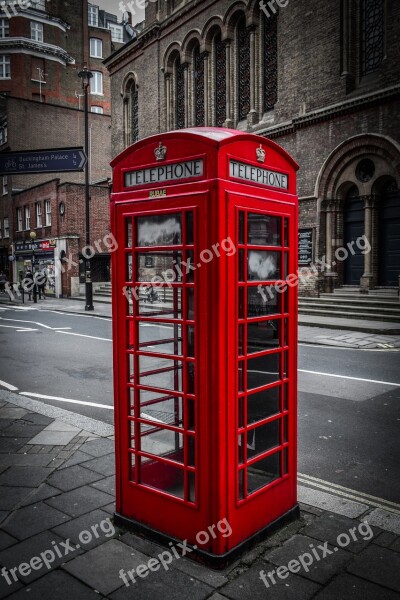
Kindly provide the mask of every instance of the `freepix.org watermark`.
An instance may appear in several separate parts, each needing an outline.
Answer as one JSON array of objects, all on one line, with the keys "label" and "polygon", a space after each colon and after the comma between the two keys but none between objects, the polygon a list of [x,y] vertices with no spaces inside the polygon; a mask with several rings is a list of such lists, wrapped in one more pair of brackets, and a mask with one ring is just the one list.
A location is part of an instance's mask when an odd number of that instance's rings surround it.
[{"label": "freepix.org watermark", "polygon": [[178,560],[183,557],[192,552],[201,546],[207,545],[211,538],[215,539],[219,533],[225,538],[229,537],[232,533],[232,528],[225,517],[215,525],[209,526],[206,531],[201,531],[197,533],[195,546],[188,546],[188,540],[185,540],[181,543],[174,544],[170,541],[169,545],[171,549],[163,551],[155,558],[151,558],[147,563],[143,563],[126,573],[123,568],[119,572],[119,576],[127,587],[136,582],[136,577],[143,578],[147,577],[150,572],[156,572],[162,568],[168,572],[170,564],[175,560]]},{"label": "freepix.org watermark", "polygon": [[281,8],[288,6],[290,0],[261,0],[259,4],[261,10],[266,16],[268,18],[276,14],[278,10],[278,7]]},{"label": "freepix.org watermark", "polygon": [[339,535],[336,540],[336,546],[329,548],[327,542],[317,545],[309,544],[310,552],[306,552],[300,555],[295,559],[289,561],[287,565],[282,565],[267,573],[263,570],[260,571],[259,577],[267,588],[277,583],[276,577],[282,580],[287,579],[291,573],[296,574],[302,570],[308,573],[313,564],[335,554],[341,548],[345,548],[353,541],[358,541],[359,537],[366,541],[370,540],[373,536],[373,532],[368,522],[364,521],[357,526],[351,528],[346,532]]},{"label": "freepix.org watermark", "polygon": [[34,571],[39,571],[45,568],[49,571],[57,559],[62,559],[73,552],[77,550],[82,546],[90,543],[94,539],[98,539],[103,533],[106,539],[115,535],[115,529],[109,517],[99,523],[92,525],[89,529],[81,531],[78,536],[79,543],[74,546],[71,542],[70,538],[63,542],[51,542],[52,547],[45,550],[38,555],[31,558],[29,562],[23,562],[12,568],[8,569],[4,567],[1,570],[1,575],[9,586],[18,581],[18,576],[25,577],[29,576]]},{"label": "freepix.org watermark", "polygon": [[[38,0],[2,0],[0,3],[0,16],[5,17],[9,19],[15,16],[17,16],[20,11],[28,10],[30,8],[35,8],[39,4]],[[44,1],[48,2],[51,0],[46,0]]]}]

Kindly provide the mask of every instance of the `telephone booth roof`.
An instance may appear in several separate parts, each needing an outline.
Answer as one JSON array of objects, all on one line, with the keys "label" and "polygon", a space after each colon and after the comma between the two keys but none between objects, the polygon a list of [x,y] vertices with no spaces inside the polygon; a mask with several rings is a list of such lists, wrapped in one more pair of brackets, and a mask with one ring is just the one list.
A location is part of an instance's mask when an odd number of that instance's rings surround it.
[{"label": "telephone booth roof", "polygon": [[[186,157],[203,155],[208,158],[201,179],[211,179],[219,177],[223,179],[231,179],[227,167],[228,162],[227,157],[242,159],[249,165],[260,168],[272,168],[288,174],[289,183],[285,192],[296,195],[296,173],[299,167],[295,160],[280,146],[270,139],[250,133],[232,129],[213,127],[197,127],[177,130],[159,134],[145,138],[128,147],[111,161],[111,165],[114,171],[113,182],[113,189],[114,193],[134,191],[125,185],[124,173],[132,167],[137,168],[160,164],[168,164]],[[157,147],[165,144],[168,151],[164,159],[156,160],[154,152]],[[256,151],[259,147],[265,151],[265,162],[257,160]],[[157,187],[158,183],[148,186]],[[169,185],[174,182],[163,182]]]}]

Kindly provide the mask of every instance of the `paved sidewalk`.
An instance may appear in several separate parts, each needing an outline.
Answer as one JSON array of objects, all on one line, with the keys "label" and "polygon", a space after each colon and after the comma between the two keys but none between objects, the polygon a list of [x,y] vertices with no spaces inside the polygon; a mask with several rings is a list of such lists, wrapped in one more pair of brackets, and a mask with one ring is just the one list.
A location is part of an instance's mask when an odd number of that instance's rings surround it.
[{"label": "paved sidewalk", "polygon": [[[276,600],[339,600],[391,600],[400,599],[400,513],[370,505],[367,498],[362,502],[313,489],[312,484],[300,485],[301,518],[254,548],[225,570],[213,571],[186,558],[175,559],[168,567],[149,572],[126,586],[119,575],[121,569],[127,572],[157,557],[165,548],[113,525],[111,521],[114,509],[114,455],[112,426],[5,391],[0,392],[0,598],[12,600],[100,600],[105,599],[166,600],[255,600],[272,598]],[[314,550],[319,558],[307,567]],[[292,564],[294,574],[282,568]],[[260,571],[264,574],[265,584],[260,578]],[[350,538],[351,529],[356,536]]]},{"label": "paved sidewalk", "polygon": [[[341,330],[339,324],[333,329],[325,325],[325,318],[315,317],[320,319],[320,327],[299,324],[299,343],[351,348],[376,349],[393,349],[400,348],[400,324],[375,323],[376,327],[375,333],[359,331],[362,321],[358,320],[342,319],[336,321],[346,321],[346,329]],[[68,313],[76,313],[111,319],[112,315],[111,302],[103,297],[94,297],[94,312],[85,312],[83,298],[69,299],[62,298],[58,299],[49,297],[40,301],[36,305],[27,301],[23,305],[21,299],[16,298],[12,303],[3,294],[0,298],[0,306],[17,306],[22,309],[25,307],[52,310]],[[397,335],[390,335],[390,331],[398,331]]]}]

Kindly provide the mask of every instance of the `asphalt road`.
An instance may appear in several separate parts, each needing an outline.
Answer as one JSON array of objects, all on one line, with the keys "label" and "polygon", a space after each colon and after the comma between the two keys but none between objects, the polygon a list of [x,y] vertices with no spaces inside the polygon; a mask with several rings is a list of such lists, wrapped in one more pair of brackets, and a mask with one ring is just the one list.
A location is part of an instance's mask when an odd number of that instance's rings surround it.
[{"label": "asphalt road", "polygon": [[[299,438],[299,473],[396,502],[400,502],[400,356],[398,352],[353,350],[299,345],[299,407],[298,416]],[[113,409],[111,320],[82,314],[63,314],[55,311],[0,307],[0,385],[50,404],[109,423],[113,423]],[[149,340],[155,339],[150,327],[146,334]]]}]

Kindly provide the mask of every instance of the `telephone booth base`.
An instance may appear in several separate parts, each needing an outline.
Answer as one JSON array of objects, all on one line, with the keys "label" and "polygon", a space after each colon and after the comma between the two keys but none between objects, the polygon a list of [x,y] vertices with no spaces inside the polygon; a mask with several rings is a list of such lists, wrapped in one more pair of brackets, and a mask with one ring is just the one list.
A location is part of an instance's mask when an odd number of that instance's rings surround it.
[{"label": "telephone booth base", "polygon": [[[300,518],[300,509],[298,504],[293,508],[268,525],[227,552],[221,555],[206,551],[199,548],[194,548],[189,544],[186,545],[192,550],[186,556],[191,559],[215,570],[221,570],[227,567],[231,564],[247,551],[268,538],[278,530]],[[164,546],[169,551],[171,542],[175,545],[182,541],[165,534],[146,525],[115,512],[114,515],[114,521],[115,525],[125,528],[144,537]]]}]

